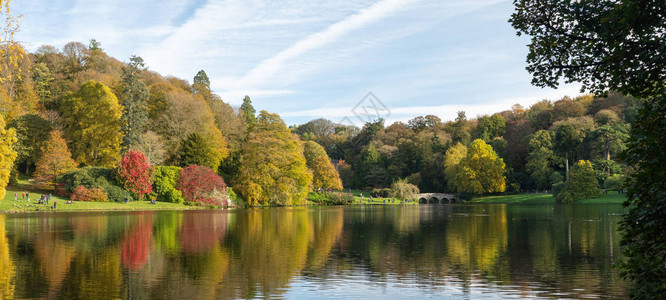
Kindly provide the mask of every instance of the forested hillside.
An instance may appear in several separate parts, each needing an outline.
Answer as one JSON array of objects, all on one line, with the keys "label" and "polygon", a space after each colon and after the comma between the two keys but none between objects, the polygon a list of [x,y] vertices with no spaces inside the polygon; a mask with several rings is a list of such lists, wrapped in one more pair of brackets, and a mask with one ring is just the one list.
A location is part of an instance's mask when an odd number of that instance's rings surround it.
[{"label": "forested hillside", "polygon": [[[17,154],[10,182],[19,172],[32,177],[46,186],[62,185],[65,193],[73,193],[78,186],[105,191],[113,200],[123,198],[123,188],[139,199],[150,192],[138,193],[112,175],[99,175],[99,168],[122,170],[121,158],[131,149],[145,156],[145,165],[186,167],[192,165],[208,167],[223,178],[238,194],[237,203],[254,205],[280,205],[303,204],[308,191],[321,188],[338,190],[343,188],[366,189],[387,188],[402,178],[426,192],[459,192],[473,194],[543,190],[563,186],[571,168],[580,160],[590,160],[597,183],[603,188],[620,189],[624,175],[632,170],[618,162],[629,128],[637,113],[638,100],[612,92],[607,98],[583,96],[572,99],[566,97],[554,102],[542,100],[527,108],[516,105],[511,109],[488,116],[469,118],[462,111],[454,121],[445,122],[432,115],[417,117],[406,123],[385,124],[383,119],[368,123],[362,128],[339,125],[322,118],[288,128],[280,116],[263,111],[257,113],[246,95],[241,108],[232,107],[211,91],[209,79],[203,69],[194,75],[191,85],[187,80],[160,75],[149,70],[140,57],[133,56],[126,62],[107,56],[99,42],[92,39],[88,45],[72,41],[60,49],[47,45],[39,47],[34,53],[26,53],[23,48],[16,48],[15,68],[5,68],[0,96],[0,114],[7,123],[8,135],[15,131],[16,142],[6,141]],[[151,194],[160,201],[183,201],[171,191],[179,180],[166,167],[159,167],[149,176],[172,183],[156,182],[163,190]],[[87,182],[71,174],[82,171],[90,178]],[[56,161],[65,167],[55,167]]]},{"label": "forested hillside", "polygon": [[346,187],[360,188],[373,187],[386,187],[397,179],[406,178],[423,191],[475,192],[455,177],[466,171],[481,174],[492,166],[488,164],[458,167],[461,158],[469,156],[468,149],[476,139],[481,140],[476,144],[486,144],[505,162],[506,192],[517,192],[524,190],[550,190],[552,185],[566,180],[568,169],[580,160],[589,160],[594,168],[594,175],[602,187],[613,189],[621,188],[622,177],[632,170],[618,161],[618,156],[624,148],[630,125],[634,121],[639,105],[639,100],[612,92],[607,98],[600,98],[587,95],[574,98],[565,97],[556,101],[542,100],[527,108],[515,105],[509,110],[469,119],[464,111],[458,112],[458,117],[454,121],[443,122],[436,116],[417,117],[405,123],[398,122],[387,126],[382,120],[367,124],[359,131],[355,128],[340,126],[323,119],[314,120],[293,128],[303,139],[315,141],[324,146],[331,158],[338,160],[338,169]]}]

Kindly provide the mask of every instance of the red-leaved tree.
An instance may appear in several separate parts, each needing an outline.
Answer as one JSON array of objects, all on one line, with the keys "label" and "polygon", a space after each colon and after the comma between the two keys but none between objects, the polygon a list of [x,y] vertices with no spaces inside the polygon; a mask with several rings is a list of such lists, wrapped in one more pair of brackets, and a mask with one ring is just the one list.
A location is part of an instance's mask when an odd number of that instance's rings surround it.
[{"label": "red-leaved tree", "polygon": [[227,205],[226,200],[226,185],[223,179],[209,168],[204,166],[192,165],[181,169],[180,173],[180,177],[177,184],[177,189],[181,191],[186,201],[203,204],[218,205]]},{"label": "red-leaved tree", "polygon": [[126,190],[134,194],[137,198],[141,199],[152,190],[152,173],[154,168],[149,163],[142,151],[130,150],[122,157],[118,167],[118,174],[123,185]]}]

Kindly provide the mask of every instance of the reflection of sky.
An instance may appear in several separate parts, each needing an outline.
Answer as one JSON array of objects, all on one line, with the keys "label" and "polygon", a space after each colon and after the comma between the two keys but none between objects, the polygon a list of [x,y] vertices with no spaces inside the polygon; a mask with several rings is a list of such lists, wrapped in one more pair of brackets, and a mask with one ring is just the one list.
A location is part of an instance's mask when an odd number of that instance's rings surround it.
[{"label": "reflection of sky", "polygon": [[238,105],[246,94],[251,96],[257,109],[281,113],[288,123],[300,123],[319,117],[340,121],[368,91],[374,92],[392,111],[389,121],[406,120],[418,115],[435,114],[446,120],[454,119],[457,110],[466,110],[468,117],[509,109],[512,104],[520,103],[526,106],[544,98],[554,99],[577,94],[577,87],[569,85],[560,90],[542,89],[530,86],[530,75],[524,70],[527,38],[518,38],[507,21],[512,11],[512,0],[447,1],[429,0],[295,1],[285,0],[278,3],[266,0],[250,1],[227,0],[213,1],[143,1],[36,0],[13,2],[14,11],[23,14],[22,31],[16,36],[32,50],[45,43],[60,47],[72,40],[87,44],[89,39],[96,38],[108,54],[125,62],[132,53],[142,56],[152,70],[190,80],[202,68],[211,79],[213,89],[227,101]]},{"label": "reflection of sky", "polygon": [[[424,298],[435,299],[495,299],[547,297],[543,286],[534,285],[532,290],[524,286],[508,286],[480,280],[473,280],[467,283],[455,278],[444,278],[436,283],[428,281],[420,283],[418,279],[392,276],[378,282],[376,278],[369,278],[362,276],[356,275],[338,278],[332,278],[325,281],[312,281],[305,277],[296,277],[284,297],[286,299],[420,299]],[[574,295],[560,292],[559,296]]]}]

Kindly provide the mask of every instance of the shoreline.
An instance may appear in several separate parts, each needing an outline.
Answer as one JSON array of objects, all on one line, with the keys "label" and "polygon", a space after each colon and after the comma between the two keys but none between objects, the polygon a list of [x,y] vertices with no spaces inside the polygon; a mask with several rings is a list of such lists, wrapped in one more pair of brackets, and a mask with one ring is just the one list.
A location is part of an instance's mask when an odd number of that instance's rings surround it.
[{"label": "shoreline", "polygon": [[[72,204],[64,204],[70,199],[58,196],[53,197],[57,204],[56,209],[52,209],[52,203],[47,205],[21,199],[19,190],[13,188],[8,190],[4,198],[0,202],[0,214],[29,213],[87,212],[122,212],[143,211],[192,210],[209,210],[226,209],[230,207],[220,208],[214,208],[189,205],[177,203],[159,202],[152,204],[148,201],[133,201],[126,204],[117,202],[94,202],[72,201]],[[522,193],[524,194],[488,196],[476,197],[469,201],[456,203],[468,205],[481,204],[556,204],[554,197],[550,194],[544,193]],[[345,205],[322,205],[310,201],[301,207],[330,206],[385,206],[408,205],[418,205],[414,202],[402,203],[398,201],[385,203],[376,199],[372,202],[367,198],[354,197],[360,201]],[[626,195],[610,193],[595,199],[584,199],[572,204],[622,204],[626,198]],[[15,192],[19,195],[16,201],[12,198]],[[423,205],[451,205],[449,204],[419,204]],[[38,195],[34,190],[29,192]]]}]

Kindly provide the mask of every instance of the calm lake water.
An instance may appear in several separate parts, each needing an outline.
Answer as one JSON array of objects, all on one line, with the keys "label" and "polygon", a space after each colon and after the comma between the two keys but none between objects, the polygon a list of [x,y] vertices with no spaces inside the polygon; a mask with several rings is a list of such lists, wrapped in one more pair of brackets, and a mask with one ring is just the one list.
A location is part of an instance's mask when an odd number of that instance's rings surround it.
[{"label": "calm lake water", "polygon": [[86,298],[179,299],[278,298],[301,299],[337,298],[349,299],[456,298],[468,299],[525,297],[562,298],[623,298],[627,296],[627,287],[612,264],[620,255],[618,224],[626,210],[619,205],[494,205],[445,205],[243,209],[214,211],[30,214],[0,215],[0,298]]}]

